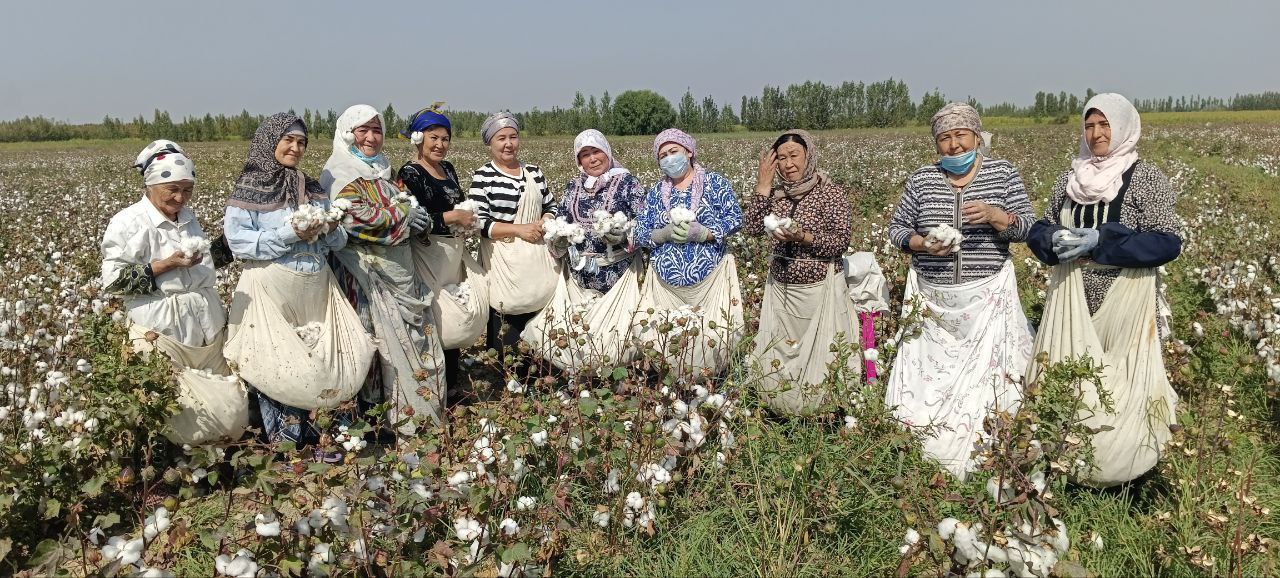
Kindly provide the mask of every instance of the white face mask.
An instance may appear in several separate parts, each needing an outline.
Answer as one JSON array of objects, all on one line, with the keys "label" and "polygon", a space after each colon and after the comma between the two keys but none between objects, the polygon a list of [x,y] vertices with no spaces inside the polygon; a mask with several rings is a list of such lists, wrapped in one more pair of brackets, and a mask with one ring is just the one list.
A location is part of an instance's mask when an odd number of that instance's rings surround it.
[{"label": "white face mask", "polygon": [[685,174],[689,167],[689,158],[683,154],[678,153],[669,155],[660,159],[659,164],[660,170],[667,176],[673,179],[677,178]]}]

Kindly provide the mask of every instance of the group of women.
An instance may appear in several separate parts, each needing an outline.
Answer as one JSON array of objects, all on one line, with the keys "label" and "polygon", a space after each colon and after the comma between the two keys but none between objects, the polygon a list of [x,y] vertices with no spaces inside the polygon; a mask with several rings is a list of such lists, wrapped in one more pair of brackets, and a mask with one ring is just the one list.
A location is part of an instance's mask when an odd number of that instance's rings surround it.
[{"label": "group of women", "polygon": [[[761,402],[780,414],[808,414],[825,404],[836,386],[861,380],[861,346],[839,368],[837,339],[856,346],[868,272],[879,273],[873,259],[846,256],[851,236],[850,196],[822,169],[816,139],[804,131],[786,131],[761,153],[756,190],[742,206],[729,180],[703,166],[694,137],[672,128],[654,138],[653,155],[663,177],[647,188],[615,159],[609,141],[596,129],[578,134],[573,151],[579,170],[557,201],[539,167],[520,160],[520,124],[509,112],[490,116],[479,131],[492,160],[474,171],[466,194],[447,156],[453,136],[449,120],[435,107],[418,111],[400,133],[415,143],[416,155],[393,174],[382,151],[386,127],[376,109],[357,104],[339,117],[331,155],[318,182],[297,169],[308,143],[306,127],[294,114],[268,116],[253,137],[245,167],[227,204],[223,231],[231,253],[244,267],[227,316],[214,289],[215,254],[189,207],[195,178],[193,162],[175,142],[155,141],[137,157],[146,197],[113,217],[103,242],[103,286],[125,297],[135,345],[164,351],[181,369],[183,413],[170,424],[170,436],[190,444],[241,435],[247,390],[256,398],[270,440],[314,441],[311,412],[358,398],[360,407],[389,404],[387,425],[408,436],[418,424],[443,420],[444,403],[470,396],[460,376],[459,350],[477,342],[481,334],[515,382],[530,376],[533,363],[551,363],[571,373],[657,354],[695,379],[722,376],[745,326],[737,265],[725,242],[740,230],[767,238],[771,258],[749,367]],[[1157,268],[1180,252],[1171,186],[1158,169],[1138,160],[1139,115],[1122,96],[1102,93],[1086,104],[1079,157],[1057,182],[1044,219],[1036,220],[1016,167],[988,154],[978,112],[966,104],[950,103],[931,119],[939,161],[911,174],[889,228],[890,241],[912,257],[903,310],[904,331],[885,397],[905,425],[921,429],[925,452],[961,478],[973,469],[984,418],[993,411],[1017,411],[1023,385],[1038,377],[1042,363],[1087,354],[1102,361],[1115,412],[1101,411],[1096,392],[1086,392],[1090,424],[1105,430],[1094,438],[1098,465],[1078,477],[1103,486],[1133,479],[1153,466],[1167,437],[1176,398],[1162,369]],[[1022,312],[1009,249],[1019,241],[1053,269],[1041,330],[1035,335]],[[471,235],[479,235],[478,260],[465,246]]]}]

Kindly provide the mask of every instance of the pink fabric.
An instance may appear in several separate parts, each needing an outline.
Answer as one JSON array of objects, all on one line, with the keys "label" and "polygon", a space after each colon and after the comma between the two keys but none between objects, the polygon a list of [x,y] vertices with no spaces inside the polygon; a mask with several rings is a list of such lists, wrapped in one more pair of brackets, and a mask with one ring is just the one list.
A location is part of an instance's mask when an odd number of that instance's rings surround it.
[{"label": "pink fabric", "polygon": [[[862,338],[861,341],[863,349],[874,349],[877,345],[875,333],[875,324],[881,312],[873,312],[869,313],[858,313],[861,323]],[[864,362],[866,373],[866,381],[870,381],[878,379],[878,375],[876,367],[876,362],[868,360]]]},{"label": "pink fabric", "polygon": [[666,143],[673,142],[680,145],[686,149],[691,153],[691,160],[696,160],[697,150],[696,140],[690,135],[679,129],[671,128],[659,133],[655,139],[653,147],[653,155],[657,161],[660,148]]}]

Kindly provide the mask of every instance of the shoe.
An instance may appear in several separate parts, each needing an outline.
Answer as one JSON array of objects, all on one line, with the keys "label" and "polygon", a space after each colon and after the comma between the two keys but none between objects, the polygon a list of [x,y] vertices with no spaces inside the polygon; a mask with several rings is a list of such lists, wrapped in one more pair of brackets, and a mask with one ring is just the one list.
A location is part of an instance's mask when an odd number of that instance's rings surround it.
[{"label": "shoe", "polygon": [[314,458],[316,462],[321,462],[329,464],[334,464],[342,462],[344,453],[336,451],[332,452],[327,452],[321,449],[314,449]]}]

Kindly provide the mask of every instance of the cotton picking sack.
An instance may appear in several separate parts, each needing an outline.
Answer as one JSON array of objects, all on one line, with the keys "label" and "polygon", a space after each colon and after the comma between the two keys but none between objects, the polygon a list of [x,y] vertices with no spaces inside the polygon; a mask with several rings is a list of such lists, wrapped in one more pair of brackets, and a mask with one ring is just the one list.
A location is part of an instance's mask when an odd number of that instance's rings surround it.
[{"label": "cotton picking sack", "polygon": [[[277,402],[306,410],[333,407],[353,397],[366,380],[376,347],[351,306],[339,289],[329,267],[324,265],[316,273],[302,273],[279,264],[260,261],[246,261],[230,309],[226,358],[235,365],[240,376],[255,388]],[[298,332],[313,323],[320,325],[314,346],[309,346]]]},{"label": "cotton picking sack", "polygon": [[136,324],[130,324],[128,337],[135,352],[146,353],[158,350],[168,357],[177,372],[176,379],[179,389],[178,402],[182,411],[168,420],[164,434],[169,440],[177,444],[198,445],[222,440],[237,441],[248,426],[249,418],[247,391],[239,379],[231,373],[223,357],[223,333],[219,333],[213,342],[202,347],[188,346],[174,339]]},{"label": "cotton picking sack", "polygon": [[520,337],[536,352],[559,368],[575,374],[584,370],[622,364],[630,360],[635,353],[628,348],[628,341],[640,301],[640,259],[633,259],[631,265],[609,291],[602,295],[598,291],[583,288],[574,276],[567,273],[559,276],[556,291],[548,305],[526,325]]},{"label": "cotton picking sack", "polygon": [[[486,269],[490,307],[503,314],[516,315],[537,311],[546,306],[554,294],[559,274],[556,262],[543,243],[529,243],[517,237],[497,242],[487,238],[481,239],[481,260]],[[535,222],[540,218],[542,209],[540,196],[535,192],[540,189],[531,175],[526,171],[524,188],[513,224],[526,224]]]},{"label": "cotton picking sack", "polygon": [[889,284],[875,258],[874,253],[868,252],[858,252],[844,255],[842,259],[844,277],[847,284],[849,297],[852,301],[857,312],[864,313],[886,312],[889,310],[890,294]]},{"label": "cotton picking sack", "polygon": [[[1080,481],[1102,487],[1116,485],[1136,478],[1155,466],[1165,443],[1172,436],[1168,427],[1176,422],[1175,410],[1178,397],[1167,379],[1156,323],[1157,305],[1155,268],[1122,269],[1096,313],[1090,316],[1083,285],[1082,264],[1070,263],[1053,267],[1041,324],[1033,351],[1047,353],[1049,364],[1074,356],[1087,355],[1103,366],[1102,385],[1111,395],[1115,412],[1109,414],[1100,406],[1096,389],[1090,383],[1083,386],[1083,400],[1090,409],[1083,411],[1084,423],[1095,428],[1105,426],[1113,428],[1093,435],[1095,470],[1076,473]],[[1040,377],[1043,369],[1033,357],[1027,373],[1033,379]]]},{"label": "cotton picking sack", "polygon": [[[712,272],[699,283],[689,286],[671,285],[663,282],[650,263],[641,292],[639,311],[634,329],[638,336],[632,347],[641,347],[649,343],[662,354],[677,372],[716,375],[727,369],[734,346],[743,333],[743,307],[741,289],[734,256],[727,253]],[[671,330],[664,333],[661,329],[666,322],[672,325]],[[652,307],[653,315],[647,312]]]},{"label": "cotton picking sack", "polygon": [[[435,298],[432,304],[433,311],[440,327],[440,338],[442,350],[459,349],[473,345],[485,331],[489,312],[488,285],[482,268],[466,249],[463,238],[431,235],[429,244],[413,239],[413,255],[418,275],[433,289]],[[469,295],[464,302],[459,296],[444,288],[462,284],[469,288]]]},{"label": "cotton picking sack", "polygon": [[[895,416],[910,426],[935,428],[923,441],[924,453],[935,459],[962,481],[971,469],[971,456],[987,415],[996,410],[1016,412],[1021,399],[1021,378],[1031,356],[1032,334],[1020,304],[1012,262],[1006,261],[1001,271],[989,277],[957,285],[938,285],[919,278],[914,269],[909,272],[904,296],[902,338],[886,391],[886,404],[894,409]],[[923,306],[917,325],[907,325],[917,302]]]},{"label": "cotton picking sack", "polygon": [[841,381],[848,387],[855,387],[861,379],[857,364],[862,356],[855,331],[853,304],[846,295],[847,288],[843,275],[832,267],[824,281],[807,284],[792,284],[780,283],[770,276],[766,282],[753,355],[760,380],[759,388],[761,400],[772,409],[785,414],[804,414],[813,412],[826,401],[831,393],[823,384],[828,375],[828,365],[835,360],[836,354],[830,351],[839,334],[844,342],[855,344]]}]

